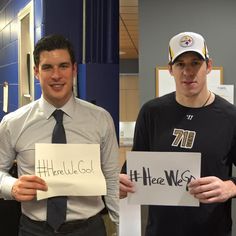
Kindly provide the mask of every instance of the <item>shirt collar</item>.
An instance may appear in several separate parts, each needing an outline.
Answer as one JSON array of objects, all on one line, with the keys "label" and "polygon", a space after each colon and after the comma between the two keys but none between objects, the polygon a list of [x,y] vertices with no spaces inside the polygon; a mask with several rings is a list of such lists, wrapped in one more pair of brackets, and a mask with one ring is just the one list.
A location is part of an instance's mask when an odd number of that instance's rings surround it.
[{"label": "shirt collar", "polygon": [[[52,114],[57,108],[55,107],[43,98],[43,96],[42,95],[39,101],[39,105],[41,112],[42,110],[45,116],[48,120]],[[75,97],[72,95],[66,104],[60,108],[66,115],[72,118],[73,118],[75,102]]]}]

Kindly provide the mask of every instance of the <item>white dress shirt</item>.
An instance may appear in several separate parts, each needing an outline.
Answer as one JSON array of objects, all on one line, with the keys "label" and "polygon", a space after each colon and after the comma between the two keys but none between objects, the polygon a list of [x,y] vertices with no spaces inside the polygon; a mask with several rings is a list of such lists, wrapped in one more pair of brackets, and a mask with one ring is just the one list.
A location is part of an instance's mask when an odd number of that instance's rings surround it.
[{"label": "white dress shirt", "polygon": [[[0,127],[0,193],[4,199],[12,199],[11,192],[12,187],[16,179],[8,175],[8,171],[11,166],[14,159],[16,159],[18,164],[18,175],[35,174],[35,143],[51,143],[52,132],[55,124],[55,119],[51,116],[55,108],[42,97],[41,98],[5,116],[1,122]],[[112,220],[118,224],[118,205],[119,201],[118,194],[118,190],[119,186],[118,181],[119,168],[118,159],[118,148],[113,121],[109,113],[102,108],[74,97],[72,96],[68,102],[61,108],[65,113],[63,120],[63,124],[65,128],[67,143],[88,144],[100,144],[101,168],[106,180],[107,188],[107,194],[105,197],[105,202]],[[96,214],[104,208],[104,204],[100,196],[73,197],[69,196],[67,206],[67,221],[78,219],[85,219]],[[22,212],[33,220],[46,221],[46,212],[47,200],[43,200],[37,201],[36,199],[28,202],[22,202]]]}]

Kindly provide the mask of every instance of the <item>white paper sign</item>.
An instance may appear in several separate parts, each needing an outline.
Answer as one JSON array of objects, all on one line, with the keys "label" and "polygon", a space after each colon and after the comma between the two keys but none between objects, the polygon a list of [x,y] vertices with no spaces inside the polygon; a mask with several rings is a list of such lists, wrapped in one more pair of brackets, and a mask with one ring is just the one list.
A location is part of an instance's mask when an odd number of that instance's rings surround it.
[{"label": "white paper sign", "polygon": [[191,179],[195,179],[200,177],[201,155],[200,153],[181,152],[127,152],[127,173],[135,184],[135,193],[128,194],[128,199],[129,203],[133,204],[156,205],[183,206],[199,206],[199,201],[192,196],[188,191],[187,186]]},{"label": "white paper sign", "polygon": [[106,195],[106,184],[105,179],[101,170],[100,157],[100,148],[98,144],[35,144],[35,174],[45,180],[48,186],[48,192],[41,191],[37,191],[37,200],[55,196],[91,196]]}]

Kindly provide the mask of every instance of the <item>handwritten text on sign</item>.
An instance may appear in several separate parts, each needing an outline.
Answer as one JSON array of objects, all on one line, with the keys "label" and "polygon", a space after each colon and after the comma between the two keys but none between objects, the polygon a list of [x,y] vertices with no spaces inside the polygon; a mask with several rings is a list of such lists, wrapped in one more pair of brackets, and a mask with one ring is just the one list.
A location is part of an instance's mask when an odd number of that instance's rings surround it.
[{"label": "handwritten text on sign", "polygon": [[36,170],[37,175],[42,178],[55,176],[62,175],[66,175],[64,176],[70,175],[89,174],[94,174],[93,165],[93,161],[91,160],[80,160],[76,162],[71,161],[73,160],[63,161],[61,164],[61,165],[58,170],[55,166],[57,165],[51,160],[47,160],[43,159],[45,160],[38,160],[38,166]]},{"label": "handwritten text on sign", "polygon": [[127,173],[130,177],[131,181],[135,183],[135,187],[136,193],[127,195],[130,203],[138,204],[161,205],[197,206],[199,206],[199,202],[194,197],[189,194],[187,186],[190,181],[200,177],[200,169],[201,155],[200,153],[174,152],[127,152],[127,166],[128,170]]},{"label": "handwritten text on sign", "polygon": [[36,144],[35,149],[35,174],[45,180],[48,186],[48,192],[37,191],[37,200],[55,196],[91,196],[106,195],[106,186],[105,179],[101,170],[100,157],[100,148],[98,144]]}]

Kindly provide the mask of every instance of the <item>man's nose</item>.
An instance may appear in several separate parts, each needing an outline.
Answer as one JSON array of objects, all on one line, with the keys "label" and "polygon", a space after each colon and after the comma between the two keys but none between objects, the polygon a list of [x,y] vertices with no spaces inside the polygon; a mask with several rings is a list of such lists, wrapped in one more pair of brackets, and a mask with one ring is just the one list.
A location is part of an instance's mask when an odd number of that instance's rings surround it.
[{"label": "man's nose", "polygon": [[183,74],[189,76],[190,75],[194,75],[194,70],[191,65],[185,65],[183,69]]},{"label": "man's nose", "polygon": [[55,67],[54,67],[52,71],[52,76],[51,74],[52,78],[57,79],[60,77],[60,73],[59,68]]}]

